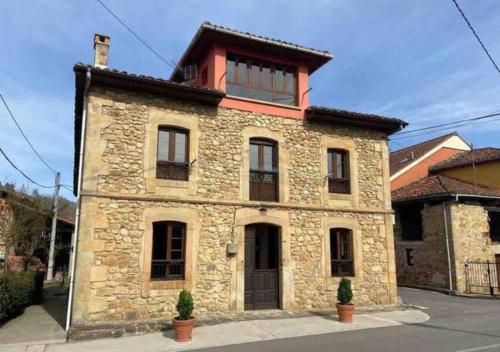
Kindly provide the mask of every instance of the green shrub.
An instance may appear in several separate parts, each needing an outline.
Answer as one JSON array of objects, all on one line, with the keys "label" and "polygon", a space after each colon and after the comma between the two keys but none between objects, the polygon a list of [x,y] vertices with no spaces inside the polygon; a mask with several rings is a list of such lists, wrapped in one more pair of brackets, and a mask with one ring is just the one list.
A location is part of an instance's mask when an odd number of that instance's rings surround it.
[{"label": "green shrub", "polygon": [[179,315],[176,319],[183,320],[187,320],[191,318],[193,310],[193,300],[192,296],[190,292],[184,289],[183,288],[180,292],[177,305],[176,306],[177,311]]},{"label": "green shrub", "polygon": [[16,303],[16,298],[14,290],[10,282],[5,275],[0,278],[0,322],[5,320],[18,314],[19,308]]},{"label": "green shrub", "polygon": [[351,287],[351,281],[345,278],[342,278],[339,285],[337,293],[337,298],[340,304],[344,305],[349,304],[350,304],[353,297],[353,295]]},{"label": "green shrub", "polygon": [[24,308],[29,305],[39,303],[42,301],[43,292],[42,294],[44,274],[41,272],[10,272],[0,276],[0,321],[4,321],[22,313]]}]

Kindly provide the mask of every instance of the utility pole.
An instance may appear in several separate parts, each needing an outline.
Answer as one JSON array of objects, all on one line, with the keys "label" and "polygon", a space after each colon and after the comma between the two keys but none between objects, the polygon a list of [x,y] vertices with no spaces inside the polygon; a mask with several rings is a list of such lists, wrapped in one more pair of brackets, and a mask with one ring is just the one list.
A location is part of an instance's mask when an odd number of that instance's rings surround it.
[{"label": "utility pole", "polygon": [[54,260],[54,251],[56,236],[57,221],[58,211],[58,198],[60,187],[60,173],[56,171],[54,193],[52,219],[51,234],[50,241],[49,258],[47,276],[47,280],[49,281],[53,280]]}]

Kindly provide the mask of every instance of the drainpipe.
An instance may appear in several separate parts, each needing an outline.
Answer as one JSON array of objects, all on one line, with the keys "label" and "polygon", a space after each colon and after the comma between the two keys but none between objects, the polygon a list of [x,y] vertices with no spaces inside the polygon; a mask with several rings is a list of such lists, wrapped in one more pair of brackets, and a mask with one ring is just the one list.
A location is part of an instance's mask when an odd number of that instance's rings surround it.
[{"label": "drainpipe", "polygon": [[[448,291],[451,295],[453,291],[452,270],[451,258],[450,243],[449,239],[448,222],[448,217],[447,215],[448,205],[452,203],[454,201],[451,201],[443,203],[443,215],[444,221],[445,237],[446,241],[447,257],[448,267],[449,283],[449,287]],[[455,202],[458,202],[458,195],[455,195]]]},{"label": "drainpipe", "polygon": [[87,93],[91,82],[91,72],[90,68],[87,68],[85,86],[83,96],[84,102],[83,100],[82,122],[80,142],[79,161],[77,192],[75,223],[75,228],[74,235],[72,239],[72,252],[70,274],[70,278],[67,310],[65,331],[67,336],[70,328],[73,302],[74,286],[74,281],[76,266],[77,247],[78,241],[80,218],[81,196],[80,197],[83,173],[84,150],[86,126],[88,97]]}]

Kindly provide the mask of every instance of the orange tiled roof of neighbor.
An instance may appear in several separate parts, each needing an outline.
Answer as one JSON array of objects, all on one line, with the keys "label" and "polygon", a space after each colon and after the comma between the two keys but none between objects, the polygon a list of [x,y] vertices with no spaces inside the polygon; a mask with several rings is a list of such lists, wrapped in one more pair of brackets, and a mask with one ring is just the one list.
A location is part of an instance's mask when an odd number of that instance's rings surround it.
[{"label": "orange tiled roof of neighbor", "polygon": [[459,133],[453,132],[413,145],[390,153],[390,174],[393,175],[397,172],[421,157],[443,142]]},{"label": "orange tiled roof of neighbor", "polygon": [[476,149],[454,156],[435,165],[434,165],[428,169],[434,172],[457,167],[469,165],[472,165],[472,163],[483,163],[489,161],[500,160],[500,148],[486,147],[488,148],[480,148]]},{"label": "orange tiled roof of neighbor", "polygon": [[392,202],[399,202],[413,200],[420,200],[442,196],[467,195],[471,196],[500,197],[500,189],[493,188],[482,186],[476,186],[470,183],[440,174],[428,176],[396,190],[392,191]]}]

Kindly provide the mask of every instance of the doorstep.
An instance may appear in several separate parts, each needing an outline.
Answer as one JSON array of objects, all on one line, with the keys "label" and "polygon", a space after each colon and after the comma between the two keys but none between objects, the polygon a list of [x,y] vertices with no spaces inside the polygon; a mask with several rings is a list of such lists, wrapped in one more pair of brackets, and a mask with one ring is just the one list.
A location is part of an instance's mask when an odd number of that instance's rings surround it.
[{"label": "doorstep", "polygon": [[[366,312],[359,312],[355,315],[353,324],[338,323],[336,314],[323,311],[319,312],[312,312],[302,315],[298,313],[273,311],[252,313],[257,319],[244,320],[205,324],[203,318],[198,326],[193,331],[193,340],[188,343],[176,343],[173,338],[174,334],[172,330],[162,331],[144,335],[115,338],[109,338],[52,345],[46,347],[45,352],[84,352],[107,351],[135,352],[147,346],[148,352],[180,351],[262,341],[310,335],[336,333],[340,332],[420,323],[429,319],[428,315],[418,309],[407,309]],[[298,314],[291,317],[282,317],[288,314]],[[243,319],[241,315],[237,315],[234,319]]]}]

